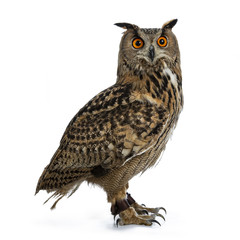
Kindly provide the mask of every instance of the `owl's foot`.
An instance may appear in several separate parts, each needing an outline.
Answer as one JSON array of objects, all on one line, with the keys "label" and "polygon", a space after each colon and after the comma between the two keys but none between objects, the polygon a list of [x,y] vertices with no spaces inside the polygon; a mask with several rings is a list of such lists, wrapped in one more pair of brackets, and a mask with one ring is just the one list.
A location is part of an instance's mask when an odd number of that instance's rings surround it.
[{"label": "owl's foot", "polygon": [[157,216],[161,217],[165,222],[165,219],[163,215],[158,212],[162,209],[166,215],[166,211],[165,209],[161,207],[157,208],[148,208],[143,205],[141,205],[137,204],[135,200],[131,197],[131,195],[127,193],[127,198],[119,200],[117,200],[115,204],[111,206],[111,211],[114,216],[114,218],[118,215],[119,217],[116,222],[116,225],[126,225],[131,224],[142,225],[151,226],[154,222],[160,225],[161,227],[161,224],[154,218]]},{"label": "owl's foot", "polygon": [[153,208],[149,208],[142,204],[143,205],[140,205],[133,199],[129,193],[127,193],[127,200],[130,206],[133,207],[138,214],[146,214],[148,215],[150,213],[155,214],[153,215],[161,217],[165,222],[165,217],[160,213],[158,212],[162,210],[165,214],[166,216],[167,212],[166,209],[162,207]]},{"label": "owl's foot", "polygon": [[118,226],[119,224],[120,226],[132,224],[138,225],[142,225],[151,226],[154,222],[160,225],[161,227],[161,224],[156,220],[155,219],[155,214],[149,215],[138,215],[136,211],[133,207],[130,207],[125,210],[119,213],[119,217],[116,221],[116,225]]}]

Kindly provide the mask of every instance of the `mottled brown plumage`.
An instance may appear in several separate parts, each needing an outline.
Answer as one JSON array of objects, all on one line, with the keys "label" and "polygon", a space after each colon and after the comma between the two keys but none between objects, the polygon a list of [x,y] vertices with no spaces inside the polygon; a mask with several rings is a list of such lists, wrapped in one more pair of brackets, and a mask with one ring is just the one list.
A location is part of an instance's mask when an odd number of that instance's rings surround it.
[{"label": "mottled brown plumage", "polygon": [[[57,202],[64,196],[73,194],[83,181],[98,185],[106,191],[108,200],[112,205],[111,211],[114,215],[119,214],[118,224],[122,225],[129,224],[140,224],[151,225],[156,215],[163,216],[158,213],[159,208],[144,208],[136,203],[134,199],[126,194],[129,180],[137,174],[143,172],[156,163],[175,127],[183,105],[181,69],[180,68],[180,55],[176,38],[171,29],[177,23],[175,19],[164,24],[162,28],[156,29],[139,28],[138,26],[127,23],[121,23],[115,24],[128,30],[124,32],[120,45],[117,81],[114,85],[101,92],[86,104],[75,116],[69,124],[64,133],[59,146],[50,163],[44,170],[38,182],[36,191],[45,190],[58,197],[52,208],[56,206]],[[154,213],[153,215],[145,215],[146,211]]]}]

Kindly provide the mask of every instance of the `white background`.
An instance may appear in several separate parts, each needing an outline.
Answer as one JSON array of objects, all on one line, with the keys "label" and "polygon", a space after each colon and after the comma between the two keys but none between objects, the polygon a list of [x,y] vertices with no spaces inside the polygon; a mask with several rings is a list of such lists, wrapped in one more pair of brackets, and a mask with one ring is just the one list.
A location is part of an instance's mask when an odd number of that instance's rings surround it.
[{"label": "white background", "polygon": [[[0,127],[1,165],[0,172],[1,196],[0,201],[1,239],[89,239],[105,237],[104,239],[191,239],[240,239],[239,223],[240,207],[239,187],[240,183],[239,129],[239,90],[240,86],[239,67],[240,56],[239,9],[238,1],[169,1],[164,0],[76,1],[46,0],[36,1],[24,0],[20,1],[2,0],[0,4],[0,85],[1,122]],[[150,227],[140,226],[114,227],[109,205],[106,200],[106,195],[101,189],[83,184],[71,198],[60,201],[55,211],[50,211],[50,203],[41,205],[48,195],[44,192],[34,196],[37,181],[43,169],[49,162],[68,123],[77,111],[93,96],[114,83],[116,79],[117,58],[119,43],[123,30],[112,25],[117,22],[129,22],[144,27],[161,27],[163,23],[174,18],[180,19],[173,30],[178,38],[181,51],[185,105],[177,127],[158,166],[131,180],[129,190],[138,201],[149,206],[164,206],[168,211],[165,224]]]}]

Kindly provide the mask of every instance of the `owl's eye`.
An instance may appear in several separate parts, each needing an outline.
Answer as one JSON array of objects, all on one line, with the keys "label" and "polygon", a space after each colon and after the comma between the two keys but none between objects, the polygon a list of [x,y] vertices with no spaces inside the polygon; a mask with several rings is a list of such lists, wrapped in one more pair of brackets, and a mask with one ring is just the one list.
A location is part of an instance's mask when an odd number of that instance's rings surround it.
[{"label": "owl's eye", "polygon": [[144,43],[142,39],[138,38],[135,38],[132,43],[133,47],[137,49],[142,48]]},{"label": "owl's eye", "polygon": [[160,47],[166,47],[168,42],[166,37],[162,36],[158,38],[157,42]]}]

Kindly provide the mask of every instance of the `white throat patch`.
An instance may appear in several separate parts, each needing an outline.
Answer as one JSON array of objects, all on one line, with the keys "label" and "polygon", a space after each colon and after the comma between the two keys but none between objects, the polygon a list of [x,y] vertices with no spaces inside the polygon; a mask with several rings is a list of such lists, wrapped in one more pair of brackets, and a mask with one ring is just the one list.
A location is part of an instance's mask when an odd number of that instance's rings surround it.
[{"label": "white throat patch", "polygon": [[170,76],[170,79],[174,87],[177,89],[178,84],[177,81],[177,77],[175,73],[171,73],[173,72],[168,68],[164,68],[163,71],[164,74]]}]

